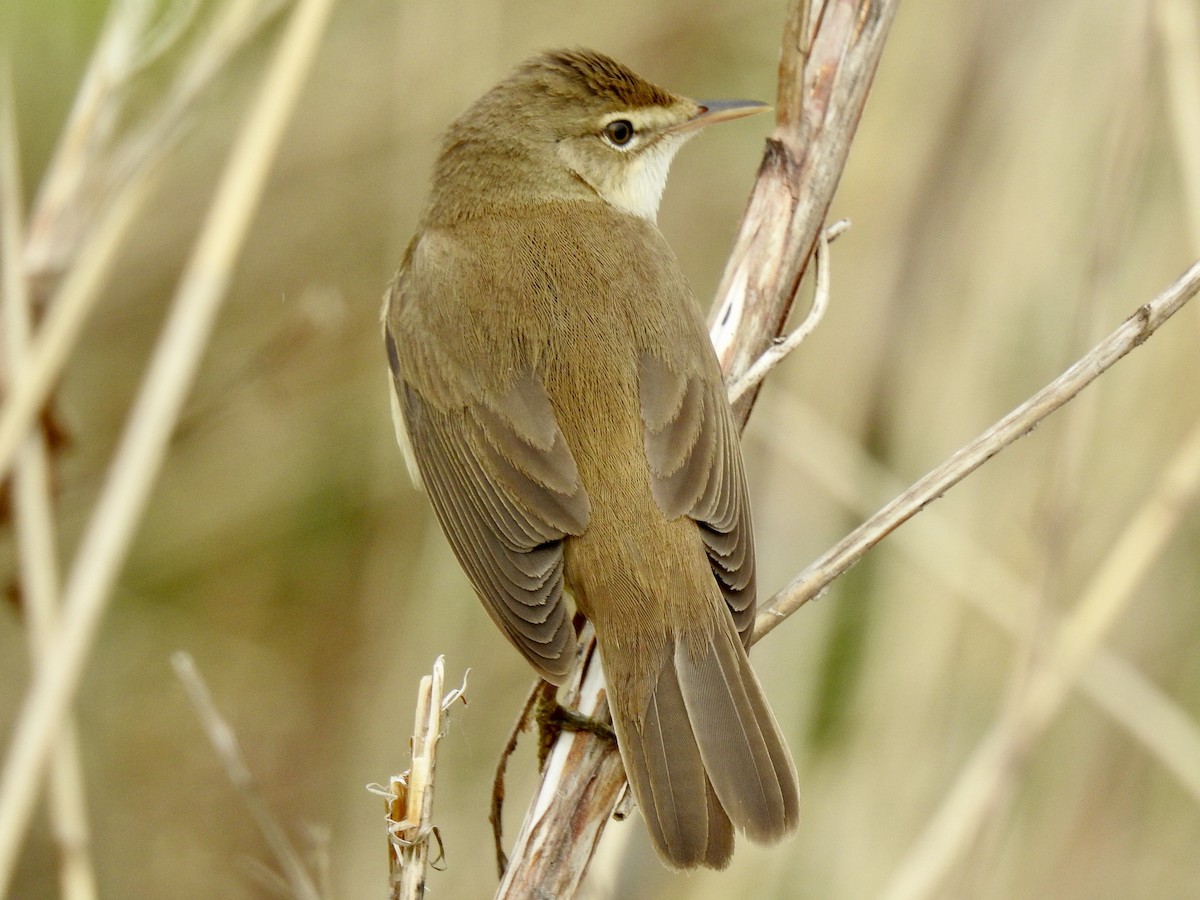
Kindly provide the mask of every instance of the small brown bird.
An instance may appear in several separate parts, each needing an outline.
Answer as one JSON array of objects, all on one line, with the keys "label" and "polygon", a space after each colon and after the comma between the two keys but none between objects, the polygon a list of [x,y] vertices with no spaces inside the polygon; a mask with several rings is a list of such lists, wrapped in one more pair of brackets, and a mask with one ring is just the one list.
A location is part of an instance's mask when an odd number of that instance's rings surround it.
[{"label": "small brown bird", "polygon": [[654,222],[670,164],[681,145],[704,126],[766,109],[748,101],[697,102],[659,88],[603,54],[580,50],[552,52],[530,59],[471,106],[448,130],[436,165],[430,200],[385,301],[384,335],[393,381],[398,436],[419,481],[424,483],[449,542],[492,618],[544,679],[561,684],[573,662],[576,637],[565,591],[595,628],[621,756],[654,845],[666,864],[679,868],[726,866],[732,854],[734,826],[763,843],[791,833],[799,817],[795,766],[746,656],[756,605],[752,527],[738,439],[715,354],[681,267]]}]

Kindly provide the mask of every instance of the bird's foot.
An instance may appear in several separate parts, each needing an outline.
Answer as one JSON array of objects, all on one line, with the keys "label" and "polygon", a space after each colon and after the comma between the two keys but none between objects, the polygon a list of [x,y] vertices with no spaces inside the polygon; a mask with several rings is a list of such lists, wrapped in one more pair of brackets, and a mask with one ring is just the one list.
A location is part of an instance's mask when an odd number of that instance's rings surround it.
[{"label": "bird's foot", "polygon": [[616,741],[616,735],[611,725],[606,721],[586,715],[564,706],[558,702],[552,687],[546,684],[546,689],[541,692],[535,709],[534,718],[538,725],[539,740],[538,745],[539,768],[543,765],[553,745],[563,731],[587,732],[602,739]]}]

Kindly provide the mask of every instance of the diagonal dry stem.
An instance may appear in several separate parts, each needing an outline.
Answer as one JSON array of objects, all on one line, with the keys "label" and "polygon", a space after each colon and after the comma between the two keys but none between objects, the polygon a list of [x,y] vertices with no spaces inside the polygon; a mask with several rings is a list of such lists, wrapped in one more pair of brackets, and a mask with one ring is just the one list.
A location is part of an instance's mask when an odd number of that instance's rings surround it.
[{"label": "diagonal dry stem", "polygon": [[805,569],[794,580],[761,607],[756,621],[755,640],[759,639],[806,602],[816,596],[887,535],[1003,449],[1032,430],[1042,420],[1065,404],[1095,379],[1149,337],[1200,290],[1200,263],[1196,263],[1159,295],[1136,310],[1124,322],[1051,383],[1039,391],[906,490]]},{"label": "diagonal dry stem", "polygon": [[1048,652],[1039,658],[1032,674],[1015,699],[999,717],[962,770],[942,804],[899,867],[883,895],[888,900],[915,900],[930,896],[981,828],[988,811],[993,808],[1018,758],[1052,721],[1139,585],[1179,527],[1182,520],[1200,502],[1200,424],[1194,426],[1149,497],[1129,523],[1091,579],[1070,615],[1063,621]]},{"label": "diagonal dry stem", "polygon": [[321,895],[302,858],[264,798],[246,760],[233,727],[220,713],[209,689],[190,654],[179,650],[172,655],[171,661],[176,673],[217,756],[272,853],[282,872],[288,895],[299,900],[321,900]]},{"label": "diagonal dry stem", "polygon": [[[961,524],[940,515],[936,509],[929,509],[893,534],[888,541],[931,581],[944,583],[951,593],[965,598],[974,608],[1016,639],[1021,635],[1025,613],[1038,589],[968,535]],[[1098,647],[1079,676],[1079,690],[1136,740],[1200,803],[1200,724],[1126,659],[1103,647]],[[774,429],[762,433],[776,454],[806,472],[853,513],[869,516],[875,507],[866,498],[899,493],[904,483],[868,456],[860,445],[798,400],[776,393],[771,400],[771,416],[790,422],[803,441],[790,440]]]}]

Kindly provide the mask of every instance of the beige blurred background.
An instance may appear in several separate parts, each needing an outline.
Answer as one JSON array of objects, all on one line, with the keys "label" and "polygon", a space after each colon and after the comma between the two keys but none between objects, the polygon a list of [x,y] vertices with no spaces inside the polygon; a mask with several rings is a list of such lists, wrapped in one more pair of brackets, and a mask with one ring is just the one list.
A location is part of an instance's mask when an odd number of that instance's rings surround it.
[{"label": "beige blurred background", "polygon": [[[250,872],[268,853],[203,735],[168,662],[177,648],[191,652],[237,732],[268,802],[307,853],[318,831],[337,899],[384,896],[387,869],[381,802],[363,789],[404,767],[417,680],[442,653],[453,683],[470,667],[469,707],[455,707],[439,765],[436,813],[447,858],[429,880],[430,897],[488,897],[496,882],[487,816],[492,768],[532,677],[481,610],[394,447],[377,321],[380,298],[416,223],[439,133],[462,108],[529,53],[551,46],[592,45],[676,92],[772,100],[784,1],[579,3],[342,0],[291,127],[190,402],[120,585],[77,705],[102,896],[117,898],[271,897]],[[862,455],[907,484],[1050,379],[1199,256],[1197,210],[1188,210],[1166,70],[1191,44],[1167,53],[1154,10],[1195,5],[1124,0],[928,0],[902,4],[832,212],[854,225],[833,247],[832,306],[820,330],[769,381],[743,441],[755,505],[763,590],[773,592],[895,491],[859,465]],[[646,848],[639,818],[609,828],[590,876],[588,898],[868,898],[884,889],[1005,703],[1058,614],[1072,608],[1199,415],[1200,309],[1188,308],[1069,407],[928,509],[757,647],[753,657],[797,758],[804,800],[802,829],[789,844],[765,851],[743,841],[728,872],[670,875]],[[1045,734],[1029,741],[936,897],[1183,898],[1200,896],[1200,799],[1094,702],[1074,693]],[[83,525],[235,127],[278,31],[275,27],[228,68],[171,160],[57,396],[70,443],[58,461],[58,506],[68,555]],[[1196,724],[1200,717],[1200,520],[1192,510],[1153,563],[1106,642]],[[660,220],[704,304],[711,299],[771,122],[765,116],[706,133],[676,161]],[[12,51],[27,195],[33,196],[104,14],[94,0],[9,0],[3,31]],[[21,618],[13,602],[0,609],[0,734],[8,735],[28,676]],[[56,897],[54,848],[40,813],[12,897]],[[527,739],[511,767],[507,827],[515,834],[535,767]],[[1021,622],[1016,640],[971,603],[976,592]],[[5,522],[0,573],[13,579],[12,527]]]}]

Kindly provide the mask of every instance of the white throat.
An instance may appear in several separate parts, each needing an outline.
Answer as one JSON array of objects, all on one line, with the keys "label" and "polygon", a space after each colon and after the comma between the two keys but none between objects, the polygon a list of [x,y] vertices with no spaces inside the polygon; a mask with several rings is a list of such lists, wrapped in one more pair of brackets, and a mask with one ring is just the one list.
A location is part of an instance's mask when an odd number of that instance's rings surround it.
[{"label": "white throat", "polygon": [[602,198],[613,206],[654,223],[666,183],[670,167],[676,153],[691,135],[686,134],[665,136],[639,152],[631,153],[627,165],[620,168],[602,184],[594,185]]}]

